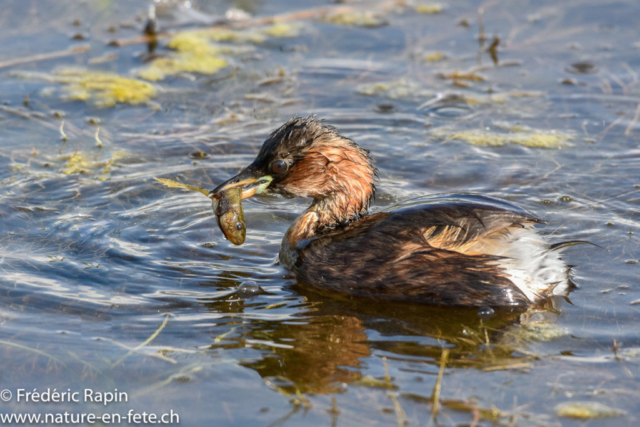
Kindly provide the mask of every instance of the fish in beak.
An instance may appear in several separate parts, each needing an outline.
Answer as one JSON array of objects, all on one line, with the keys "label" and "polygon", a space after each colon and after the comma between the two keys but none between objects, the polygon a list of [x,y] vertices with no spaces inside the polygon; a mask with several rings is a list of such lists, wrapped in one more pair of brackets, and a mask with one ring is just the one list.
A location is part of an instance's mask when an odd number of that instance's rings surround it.
[{"label": "fish in beak", "polygon": [[218,225],[225,237],[235,245],[240,245],[244,243],[246,236],[246,228],[241,201],[241,196],[242,190],[239,188],[234,188],[220,193],[220,198],[212,198],[213,205],[213,209],[217,219]]}]

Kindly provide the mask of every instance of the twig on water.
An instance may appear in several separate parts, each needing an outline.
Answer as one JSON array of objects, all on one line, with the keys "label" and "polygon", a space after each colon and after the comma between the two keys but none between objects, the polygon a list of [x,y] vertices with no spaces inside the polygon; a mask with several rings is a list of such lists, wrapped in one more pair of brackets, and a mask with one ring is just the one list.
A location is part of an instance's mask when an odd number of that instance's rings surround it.
[{"label": "twig on water", "polygon": [[389,374],[388,365],[386,356],[384,356],[382,357],[385,375],[385,381],[389,383],[391,383],[391,378]]},{"label": "twig on water", "polygon": [[514,427],[517,415],[517,396],[514,396],[514,402],[512,414],[511,419],[510,417],[509,427]]},{"label": "twig on water", "polygon": [[481,6],[477,12],[478,25],[479,29],[479,35],[478,37],[479,45],[478,55],[477,60],[479,66],[482,62],[482,55],[485,49],[484,48],[486,39],[485,28],[484,30],[483,16],[484,10]]},{"label": "twig on water", "polygon": [[16,65],[33,62],[75,55],[84,53],[90,50],[90,45],[83,45],[74,47],[61,51],[39,54],[21,58],[16,58],[8,61],[0,62],[0,68],[4,68]]},{"label": "twig on water", "polygon": [[328,410],[329,414],[331,414],[332,421],[331,422],[332,427],[338,426],[337,425],[338,417],[340,413],[340,411],[337,404],[337,399],[335,395],[333,395],[332,398],[332,404],[331,409]]},{"label": "twig on water", "polygon": [[402,427],[407,424],[408,424],[408,419],[406,413],[403,409],[399,402],[395,393],[391,391],[390,396],[391,400],[393,401],[398,427]]},{"label": "twig on water", "polygon": [[450,349],[443,349],[440,362],[440,368],[438,376],[432,395],[433,406],[432,413],[434,420],[437,416],[439,411],[439,401],[441,388],[441,384],[444,372],[449,354]]}]

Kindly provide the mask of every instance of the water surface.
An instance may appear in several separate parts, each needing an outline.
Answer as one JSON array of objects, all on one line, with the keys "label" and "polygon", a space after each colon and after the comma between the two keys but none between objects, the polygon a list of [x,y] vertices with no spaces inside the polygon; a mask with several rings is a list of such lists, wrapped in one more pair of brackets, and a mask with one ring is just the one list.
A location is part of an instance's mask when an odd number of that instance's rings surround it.
[{"label": "water surface", "polygon": [[[639,267],[640,115],[638,4],[632,1],[518,1],[507,4],[456,0],[434,15],[387,3],[347,3],[347,7],[378,11],[383,25],[372,28],[328,22],[316,16],[291,21],[299,25],[288,37],[226,42],[228,66],[211,75],[183,72],[154,83],[158,95],[148,104],[107,107],[66,99],[60,82],[35,78],[27,73],[51,73],[69,65],[132,76],[149,61],[144,43],[107,46],[112,39],[132,40],[141,34],[147,4],[123,1],[6,1],[0,19],[0,224],[0,389],[126,391],[130,402],[105,405],[86,403],[1,403],[1,412],[127,412],[129,408],[159,414],[175,410],[182,425],[423,425],[432,423],[432,397],[444,349],[450,350],[442,376],[438,425],[583,425],[583,421],[559,416],[555,407],[562,402],[597,402],[626,414],[591,422],[596,425],[634,425],[640,415]],[[196,193],[164,188],[152,178],[161,176],[212,189],[252,161],[265,137],[290,116],[316,113],[372,152],[380,172],[375,210],[409,204],[414,198],[471,191],[518,203],[547,221],[538,228],[551,241],[588,240],[602,248],[584,245],[567,249],[564,259],[574,267],[575,292],[527,314],[500,312],[487,321],[473,311],[331,299],[304,288],[276,262],[283,232],[310,201],[262,195],[244,202],[248,238],[242,247],[227,242],[217,228],[209,200]],[[237,6],[258,17],[341,5],[324,1],[222,2],[192,2],[209,18]],[[190,14],[176,9],[160,19],[161,27],[171,31],[205,27]],[[46,59],[37,56],[85,45],[84,52]],[[542,149],[531,136],[555,135],[558,143]],[[249,281],[264,291],[255,295],[238,290]],[[497,36],[497,65],[488,49]],[[170,54],[163,38],[156,53]],[[29,58],[18,65],[5,63],[16,58]]]}]

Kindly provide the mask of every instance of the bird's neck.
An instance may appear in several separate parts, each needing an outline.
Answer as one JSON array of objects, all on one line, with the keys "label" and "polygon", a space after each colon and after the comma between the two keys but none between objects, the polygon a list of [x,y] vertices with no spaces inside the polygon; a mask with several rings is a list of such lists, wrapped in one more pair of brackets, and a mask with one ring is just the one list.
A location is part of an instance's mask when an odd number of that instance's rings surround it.
[{"label": "bird's neck", "polygon": [[295,194],[314,199],[312,205],[296,219],[285,235],[286,244],[291,248],[295,248],[300,241],[317,237],[342,228],[348,224],[358,220],[367,214],[369,206],[375,195],[375,187],[374,182],[377,172],[367,151],[345,138],[333,139],[330,145],[323,146],[321,142],[316,142],[315,148],[306,154],[299,167],[307,173],[317,177],[318,185],[310,189],[289,187]]},{"label": "bird's neck", "polygon": [[320,236],[329,232],[339,230],[345,226],[358,220],[367,215],[370,202],[375,190],[372,180],[367,187],[357,185],[352,189],[354,193],[338,192],[329,197],[314,200],[313,204],[295,220],[287,232],[285,237],[290,247],[294,247],[300,241]]},{"label": "bird's neck", "polygon": [[280,254],[280,261],[285,268],[292,269],[299,258],[300,253],[311,239],[324,235],[332,231],[337,231],[349,223],[357,220],[368,214],[366,210],[356,213],[349,210],[348,206],[340,205],[336,199],[328,200],[316,201],[293,222],[287,231],[282,242]]}]

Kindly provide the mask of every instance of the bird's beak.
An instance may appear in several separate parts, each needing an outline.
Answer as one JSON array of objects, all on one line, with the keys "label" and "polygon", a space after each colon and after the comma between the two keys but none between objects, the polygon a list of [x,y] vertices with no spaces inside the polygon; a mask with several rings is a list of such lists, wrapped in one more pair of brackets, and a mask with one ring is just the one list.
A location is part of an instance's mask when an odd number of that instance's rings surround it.
[{"label": "bird's beak", "polygon": [[209,193],[209,198],[217,197],[220,193],[231,189],[238,188],[242,188],[242,199],[247,199],[257,194],[261,194],[270,184],[273,179],[272,177],[267,175],[263,176],[261,175],[250,166],[246,168],[237,175],[221,184]]}]

